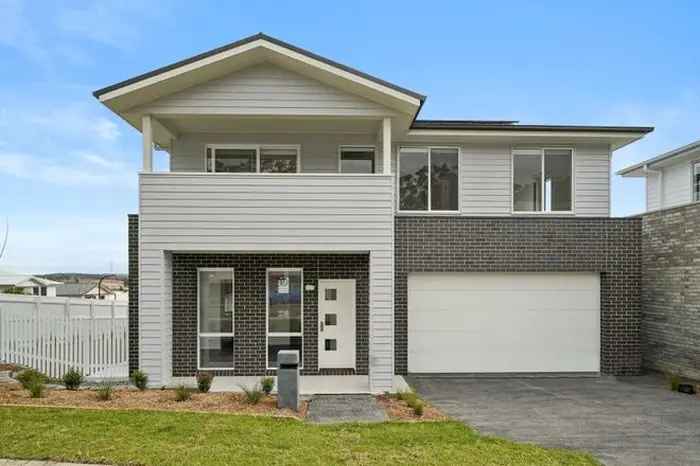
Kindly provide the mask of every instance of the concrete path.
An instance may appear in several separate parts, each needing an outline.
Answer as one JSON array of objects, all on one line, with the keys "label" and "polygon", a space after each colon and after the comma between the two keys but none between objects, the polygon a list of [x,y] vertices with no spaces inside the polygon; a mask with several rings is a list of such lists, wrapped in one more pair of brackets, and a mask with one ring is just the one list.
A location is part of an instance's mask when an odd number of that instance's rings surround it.
[{"label": "concrete path", "polygon": [[408,381],[420,395],[452,417],[460,420],[484,433],[546,446],[578,449],[591,452],[606,464],[615,466],[700,465],[700,397],[670,392],[659,375],[636,377],[483,379],[485,378],[422,378],[409,377]]},{"label": "concrete path", "polygon": [[386,415],[383,409],[377,402],[374,396],[368,395],[316,395],[311,398],[307,418],[311,422],[328,424],[329,423],[354,422],[381,422],[386,420]]}]

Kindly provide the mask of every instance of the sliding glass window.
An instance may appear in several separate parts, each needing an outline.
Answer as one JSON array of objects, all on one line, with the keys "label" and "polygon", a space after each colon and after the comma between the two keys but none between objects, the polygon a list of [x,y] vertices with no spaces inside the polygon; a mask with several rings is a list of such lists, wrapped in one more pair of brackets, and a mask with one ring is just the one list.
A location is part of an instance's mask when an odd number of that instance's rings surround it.
[{"label": "sliding glass window", "polygon": [[458,148],[422,147],[406,147],[399,150],[399,211],[424,211],[437,212],[441,211],[454,212],[459,210],[459,152]]},{"label": "sliding glass window", "polygon": [[198,269],[198,325],[199,369],[232,369],[234,364],[234,269]]},{"label": "sliding glass window", "polygon": [[205,153],[205,171],[212,173],[296,173],[300,172],[300,146],[264,145],[253,145],[207,145]]},{"label": "sliding glass window", "polygon": [[304,366],[302,353],[303,343],[303,275],[302,269],[267,269],[267,364],[270,369],[278,367],[277,357],[279,350],[295,350],[299,352],[300,367]]},{"label": "sliding glass window", "polygon": [[372,147],[346,146],[341,146],[340,151],[340,173],[361,173],[370,174],[375,172],[375,149]]},{"label": "sliding glass window", "polygon": [[521,149],[513,152],[513,212],[571,212],[573,208],[572,149]]}]

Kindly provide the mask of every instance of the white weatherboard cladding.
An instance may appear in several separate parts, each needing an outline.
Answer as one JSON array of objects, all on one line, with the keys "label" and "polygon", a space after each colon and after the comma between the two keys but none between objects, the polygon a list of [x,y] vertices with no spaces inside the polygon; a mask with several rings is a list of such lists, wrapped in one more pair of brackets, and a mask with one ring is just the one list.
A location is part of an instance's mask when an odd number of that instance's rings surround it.
[{"label": "white weatherboard cladding", "polygon": [[[421,143],[397,143],[394,149],[395,155],[401,146],[438,146],[459,147],[461,154],[461,214],[472,216],[511,216],[512,171],[512,151],[514,147],[554,147],[545,142],[523,146],[516,146],[509,144],[490,145],[484,144],[442,143],[429,142]],[[610,151],[608,146],[578,144],[565,146],[574,149],[574,207],[576,216],[589,217],[608,217],[610,197]],[[395,156],[392,171],[396,172]]]},{"label": "white weatherboard cladding", "polygon": [[691,184],[692,178],[691,171],[692,167],[690,163],[683,161],[684,162],[668,166],[663,168],[663,179],[662,183],[663,189],[662,201],[663,203],[662,207],[667,208],[690,203],[692,198],[692,189]]},{"label": "white weatherboard cladding", "polygon": [[[207,144],[226,144],[296,145],[300,146],[301,158],[301,171],[305,173],[337,173],[339,160],[338,150],[341,145],[377,146],[376,134],[341,134],[337,133],[321,134],[309,134],[291,133],[287,134],[251,133],[242,134],[228,133],[184,133],[176,141],[170,159],[170,170],[174,172],[202,172],[204,168],[204,162],[205,148]],[[378,159],[375,166],[381,166]]]},{"label": "white weatherboard cladding", "polygon": [[163,257],[168,251],[211,252],[370,252],[370,380],[372,391],[391,390],[393,375],[393,182],[389,175],[338,175],[306,174],[292,175],[162,173],[140,175],[140,303],[141,365],[148,373],[154,385],[167,383],[170,377],[169,360],[170,305],[168,296],[170,263]]},{"label": "white weatherboard cladding", "polygon": [[182,114],[267,115],[327,116],[374,116],[393,115],[393,111],[379,104],[359,96],[342,91],[315,80],[270,64],[261,64],[238,71],[222,78],[201,84],[157,100],[141,108],[144,113]]},{"label": "white weatherboard cladding", "polygon": [[410,274],[408,280],[408,371],[419,373],[583,372],[598,372],[600,357],[600,286],[598,274],[560,273],[554,274],[516,273],[433,273],[429,274]]},{"label": "white weatherboard cladding", "polygon": [[661,207],[660,191],[661,177],[659,174],[654,173],[650,173],[646,178],[646,210],[648,211],[660,209]]}]

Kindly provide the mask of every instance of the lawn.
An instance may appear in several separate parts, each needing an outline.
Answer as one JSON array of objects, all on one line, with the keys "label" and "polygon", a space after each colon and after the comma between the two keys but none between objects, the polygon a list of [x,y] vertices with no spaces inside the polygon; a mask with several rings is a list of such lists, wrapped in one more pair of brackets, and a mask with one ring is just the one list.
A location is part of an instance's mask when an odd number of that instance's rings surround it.
[{"label": "lawn", "polygon": [[204,413],[19,407],[0,407],[0,458],[39,459],[149,465],[314,464],[403,464],[524,465],[598,465],[593,458],[583,453],[548,449],[481,436],[457,422],[384,423],[371,425],[349,424],[319,426],[292,419]]}]

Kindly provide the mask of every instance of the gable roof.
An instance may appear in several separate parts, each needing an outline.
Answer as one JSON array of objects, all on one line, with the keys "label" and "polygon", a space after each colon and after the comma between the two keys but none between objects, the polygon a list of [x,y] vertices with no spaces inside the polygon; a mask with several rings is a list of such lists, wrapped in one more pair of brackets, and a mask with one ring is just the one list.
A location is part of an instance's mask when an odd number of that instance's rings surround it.
[{"label": "gable roof", "polygon": [[700,151],[700,140],[697,140],[686,145],[661,154],[657,156],[643,161],[620,170],[615,174],[622,176],[629,176],[633,177],[638,176],[645,176],[644,167],[649,167],[655,164],[662,162],[670,161],[675,158],[679,158],[689,154],[695,151]]},{"label": "gable roof", "polygon": [[[61,284],[56,287],[56,292],[57,296],[82,296],[97,288],[97,283],[77,283]],[[108,294],[112,292],[112,290],[105,286],[103,284],[101,288],[103,293]]]},{"label": "gable roof", "polygon": [[146,79],[216,55],[242,46],[258,40],[263,40],[322,62],[339,69],[353,74],[381,85],[411,96],[422,101],[426,100],[426,96],[389,82],[351,67],[332,60],[260,32],[256,34],[230,43],[162,67],[153,70],[105,87],[94,91],[93,95],[98,98],[105,94]]},{"label": "gable roof", "polygon": [[46,286],[59,285],[62,283],[26,274],[4,273],[0,275],[0,285],[7,285],[16,286],[21,284],[25,287],[30,285],[24,283],[30,281],[41,286]]},{"label": "gable roof", "polygon": [[258,33],[240,40],[156,69],[94,91],[93,95],[115,112],[120,113],[156,99],[264,61],[271,61],[304,74],[308,74],[322,82],[344,86],[352,92],[367,93],[366,97],[388,106],[400,109],[404,113],[415,115],[426,98],[424,95],[389,82],[262,33]]}]

